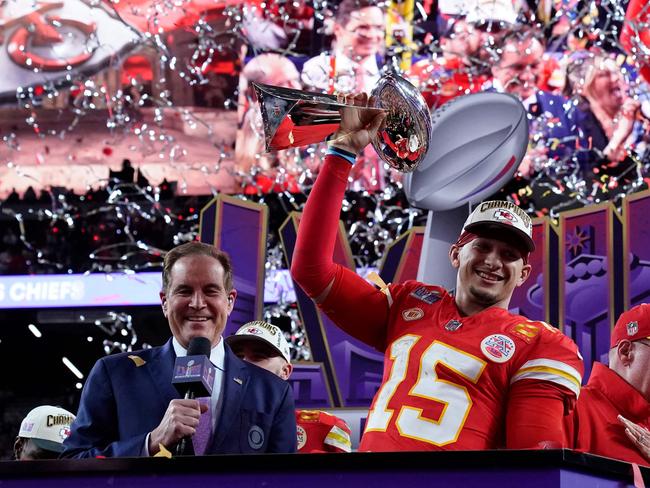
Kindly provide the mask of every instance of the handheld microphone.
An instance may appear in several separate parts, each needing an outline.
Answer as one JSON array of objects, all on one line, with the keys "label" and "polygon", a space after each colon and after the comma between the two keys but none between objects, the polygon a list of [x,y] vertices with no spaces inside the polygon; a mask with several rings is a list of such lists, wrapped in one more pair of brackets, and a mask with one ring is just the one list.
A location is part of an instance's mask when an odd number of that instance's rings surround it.
[{"label": "handheld microphone", "polygon": [[[211,348],[210,340],[204,337],[196,337],[190,340],[187,352],[187,356],[177,358],[175,363],[172,384],[185,399],[194,399],[198,397],[202,397],[211,396],[215,374],[215,369],[209,359]],[[182,438],[176,448],[176,455],[183,455],[187,453],[189,436]]]}]

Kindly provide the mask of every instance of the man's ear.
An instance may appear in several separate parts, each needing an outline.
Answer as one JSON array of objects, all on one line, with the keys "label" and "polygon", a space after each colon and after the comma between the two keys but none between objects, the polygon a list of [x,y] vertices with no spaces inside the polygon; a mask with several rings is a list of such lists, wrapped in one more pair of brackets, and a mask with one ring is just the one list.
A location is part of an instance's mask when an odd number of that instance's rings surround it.
[{"label": "man's ear", "polygon": [[165,317],[167,317],[167,300],[166,295],[164,291],[160,291],[159,295],[161,302],[162,310]]},{"label": "man's ear", "polygon": [[528,278],[530,275],[532,268],[531,264],[527,264],[522,267],[522,269],[521,274],[519,280],[518,278],[516,286],[518,287],[524,284],[524,283]]},{"label": "man's ear", "polygon": [[281,379],[288,380],[291,374],[293,369],[293,365],[289,363],[285,362],[285,363],[281,369],[280,375],[279,375]]},{"label": "man's ear", "polygon": [[233,288],[228,294],[228,314],[230,314],[234,308],[234,306],[236,299],[237,295],[237,291]]},{"label": "man's ear", "polygon": [[21,437],[17,436],[13,447],[14,453],[14,458],[19,461],[24,447],[24,441]]},{"label": "man's ear", "polygon": [[618,344],[617,349],[617,354],[619,361],[623,366],[627,367],[631,364],[633,360],[632,345],[631,341],[624,339]]},{"label": "man's ear", "polygon": [[460,264],[459,253],[460,255],[461,248],[455,245],[451,245],[449,253],[449,257],[452,267],[457,268],[459,268]]}]

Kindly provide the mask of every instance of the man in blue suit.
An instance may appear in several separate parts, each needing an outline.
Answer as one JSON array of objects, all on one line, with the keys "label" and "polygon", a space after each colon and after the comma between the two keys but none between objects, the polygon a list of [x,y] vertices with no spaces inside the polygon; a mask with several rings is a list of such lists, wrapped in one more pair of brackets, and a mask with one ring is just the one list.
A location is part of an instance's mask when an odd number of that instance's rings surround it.
[{"label": "man in blue suit", "polygon": [[[205,438],[208,443],[200,447],[194,442],[195,454],[234,453],[290,452],[296,451],[296,428],[293,397],[288,384],[270,372],[238,359],[221,338],[228,316],[232,312],[237,293],[233,287],[230,260],[226,254],[207,244],[192,242],[173,248],[165,257],[163,273],[163,289],[160,294],[164,314],[168,320],[173,337],[163,346],[137,352],[117,354],[100,359],[91,371],[83,390],[77,417],[71,428],[62,457],[84,458],[102,456],[152,456],[165,449],[170,450],[184,437]],[[202,403],[197,400],[182,399],[171,383],[175,358],[186,355],[190,340],[198,336],[210,338],[212,346],[210,358],[216,369],[212,396]]]}]

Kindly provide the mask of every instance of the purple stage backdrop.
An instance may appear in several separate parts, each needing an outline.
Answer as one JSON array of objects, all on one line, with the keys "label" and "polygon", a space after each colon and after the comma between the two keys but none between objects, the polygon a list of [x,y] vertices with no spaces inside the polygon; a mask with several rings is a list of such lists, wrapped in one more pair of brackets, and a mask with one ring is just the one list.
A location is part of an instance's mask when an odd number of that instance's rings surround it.
[{"label": "purple stage backdrop", "polygon": [[335,404],[331,392],[327,374],[323,363],[313,362],[298,362],[293,364],[294,368],[292,373],[288,381],[291,385],[296,406],[300,408],[332,408]]},{"label": "purple stage backdrop", "polygon": [[234,308],[223,335],[227,336],[235,333],[240,326],[249,321],[261,319],[264,295],[264,284],[268,211],[268,206],[223,195],[219,195],[205,206],[201,211],[200,228],[200,241],[212,244],[228,253],[232,261],[234,270],[233,277],[234,286],[238,293]]},{"label": "purple stage backdrop", "polygon": [[398,283],[416,279],[423,243],[425,231],[425,227],[414,227],[397,238],[386,250],[380,266],[380,277],[387,283]]},{"label": "purple stage backdrop", "polygon": [[525,316],[533,320],[538,320],[557,325],[557,307],[552,307],[551,303],[557,303],[557,289],[554,285],[557,279],[557,234],[547,219],[534,219],[533,224],[533,238],[536,249],[530,256],[529,261],[532,267],[531,275],[521,287],[515,289],[510,305],[510,310]]},{"label": "purple stage backdrop", "polygon": [[620,253],[615,253],[615,248],[619,248],[622,236],[620,218],[609,202],[561,214],[560,222],[559,299],[560,320],[559,325],[566,334],[573,338],[578,345],[584,358],[585,368],[585,379],[589,374],[593,360],[607,363],[607,354],[611,329],[619,313],[622,294],[622,280],[618,280],[617,257]]},{"label": "purple stage backdrop", "polygon": [[646,191],[634,195],[624,200],[624,217],[623,238],[624,280],[623,280],[625,296],[624,306],[626,309],[636,305],[650,301],[650,191]]}]

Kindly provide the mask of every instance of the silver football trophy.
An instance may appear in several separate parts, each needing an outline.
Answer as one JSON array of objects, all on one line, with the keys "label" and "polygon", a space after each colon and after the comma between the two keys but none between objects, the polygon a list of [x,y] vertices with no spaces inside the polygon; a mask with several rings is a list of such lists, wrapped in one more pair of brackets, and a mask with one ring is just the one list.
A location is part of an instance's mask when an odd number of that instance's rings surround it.
[{"label": "silver football trophy", "polygon": [[[411,205],[429,211],[417,280],[438,284],[452,290],[455,286],[456,270],[448,264],[448,248],[456,240],[473,204],[494,193],[510,179],[525,155],[528,143],[528,127],[525,109],[519,100],[507,93],[483,92],[462,96],[438,108],[432,116],[418,90],[406,80],[393,73],[382,77],[371,93],[373,108],[388,111],[385,127],[378,132],[372,143],[380,158],[394,168],[404,173],[404,191]],[[346,105],[337,101],[337,96],[252,83],[261,106],[267,152],[320,142],[335,132],[340,122],[339,109]]]},{"label": "silver football trophy", "polygon": [[[432,123],[428,108],[419,91],[409,82],[396,74],[390,73],[382,77],[371,93],[372,108],[388,112],[384,128],[377,132],[372,144],[380,158],[396,170],[407,173],[412,172],[425,158],[431,143]],[[337,96],[256,83],[252,83],[256,92],[261,109],[265,138],[265,147],[267,151],[279,150],[321,142],[336,131],[341,120],[339,112],[340,107],[350,106],[337,101]]]}]

